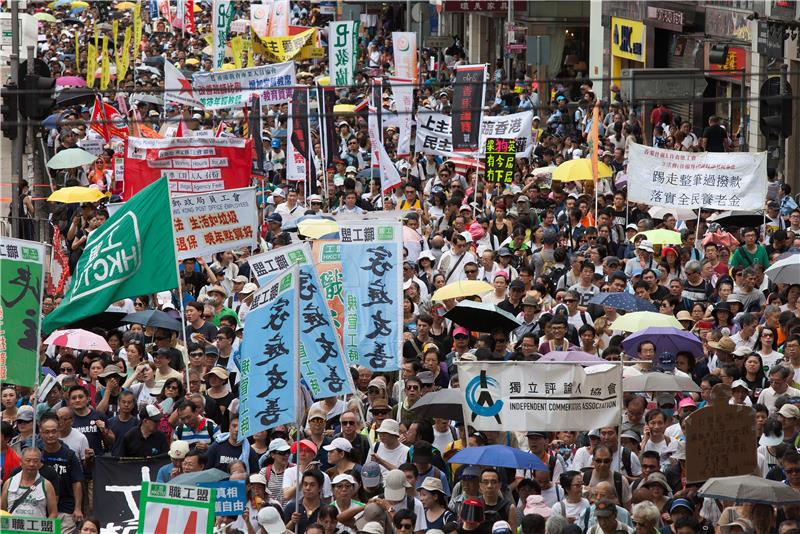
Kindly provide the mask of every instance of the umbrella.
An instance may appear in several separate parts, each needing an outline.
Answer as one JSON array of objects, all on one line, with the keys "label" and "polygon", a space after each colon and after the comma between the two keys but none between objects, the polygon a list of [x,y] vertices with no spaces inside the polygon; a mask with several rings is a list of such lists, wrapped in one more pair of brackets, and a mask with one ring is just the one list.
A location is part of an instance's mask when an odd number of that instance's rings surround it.
[{"label": "umbrella", "polygon": [[71,348],[77,350],[95,351],[104,352],[113,352],[111,348],[103,337],[88,331],[81,329],[68,329],[64,330],[58,330],[52,333],[44,342],[44,344]]},{"label": "umbrella", "polygon": [[135,8],[135,4],[132,2],[122,2],[118,4],[117,3],[116,9],[119,11],[127,10],[131,10]]},{"label": "umbrella", "polygon": [[680,232],[664,229],[657,229],[638,233],[637,235],[644,235],[652,244],[667,245],[680,245],[682,241]]},{"label": "umbrella", "polygon": [[[333,217],[329,215],[318,214],[316,215],[304,215],[282,224],[282,230],[290,232],[298,231],[298,225],[306,221],[313,220],[321,220],[336,221]],[[314,224],[319,224],[317,223],[311,223]]]},{"label": "umbrella", "polygon": [[69,105],[86,104],[93,103],[95,99],[95,95],[94,92],[86,88],[67,88],[60,91],[57,97],[57,106],[55,107],[62,108]]},{"label": "umbrella", "polygon": [[[553,181],[559,181],[566,182],[586,180],[593,180],[592,161],[587,158],[580,158],[567,161],[558,166],[553,172]],[[611,167],[603,163],[598,162],[598,170],[599,178],[609,178],[614,175]]]},{"label": "umbrella", "polygon": [[450,319],[458,325],[473,331],[486,332],[490,332],[497,329],[507,332],[519,327],[521,323],[509,313],[499,308],[493,304],[465,300],[460,302],[446,313],[445,317]]},{"label": "umbrella", "polygon": [[701,340],[694,334],[684,330],[672,327],[649,327],[627,337],[622,343],[625,353],[629,355],[637,354],[639,342],[650,341],[654,343],[656,348],[656,354],[660,354],[663,352],[668,352],[674,355],[681,351],[686,351],[690,352],[699,358],[704,355]]},{"label": "umbrella", "polygon": [[44,22],[53,23],[57,22],[57,20],[52,14],[40,12],[41,13],[36,13],[32,16],[39,21]]},{"label": "umbrella", "polygon": [[139,324],[154,328],[159,328],[173,331],[180,332],[182,328],[181,322],[173,318],[163,311],[157,310],[146,310],[146,311],[127,314],[121,321],[129,324]]},{"label": "umbrella", "polygon": [[492,285],[484,281],[474,280],[461,280],[446,285],[436,290],[432,296],[432,300],[437,301],[441,301],[449,299],[472,296],[486,293],[494,289]]},{"label": "umbrella", "polygon": [[221,470],[214,468],[206,470],[181,474],[169,480],[169,484],[176,485],[193,486],[202,483],[209,483],[218,482],[229,478],[229,474]]},{"label": "umbrella", "polygon": [[86,82],[84,78],[77,76],[63,76],[56,79],[56,87],[86,87]]},{"label": "umbrella", "polygon": [[627,332],[637,332],[650,326],[655,326],[674,327],[678,329],[683,328],[674,316],[653,312],[641,311],[639,312],[628,313],[614,321],[611,326],[615,330],[621,330]]},{"label": "umbrella", "polygon": [[89,7],[88,3],[82,0],[75,0],[77,1],[73,1],[70,3],[70,7],[75,8],[84,8]]},{"label": "umbrella", "polygon": [[708,223],[715,222],[723,226],[729,226],[729,225],[741,227],[756,226],[763,224],[764,215],[762,211],[751,212],[749,211],[726,211],[712,214],[706,219]]},{"label": "umbrella", "polygon": [[607,361],[595,355],[594,355],[581,351],[574,350],[572,351],[552,351],[546,354],[539,359],[538,362],[561,362],[584,363],[604,363]]},{"label": "umbrella", "polygon": [[625,292],[615,292],[611,293],[603,292],[596,295],[590,299],[589,304],[611,307],[628,312],[640,312],[645,311],[656,312],[657,308],[653,303],[629,293]]},{"label": "umbrella", "polygon": [[547,471],[548,467],[538,457],[531,453],[515,448],[504,445],[490,445],[478,447],[469,447],[458,452],[449,461],[458,464],[500,467],[532,470]]},{"label": "umbrella", "polygon": [[72,17],[68,17],[61,20],[62,24],[69,25],[67,24],[83,25],[83,21],[77,18]]},{"label": "umbrella", "polygon": [[795,253],[787,257],[776,262],[765,271],[765,275],[774,283],[780,283],[795,284],[800,283],[800,254]]},{"label": "umbrella", "polygon": [[53,7],[59,8],[68,6],[72,3],[71,2],[70,0],[57,0],[53,5]]},{"label": "umbrella", "polygon": [[96,156],[80,148],[70,148],[59,152],[47,162],[47,167],[54,169],[70,169],[93,163],[97,158]]},{"label": "umbrella", "polygon": [[51,202],[59,202],[67,204],[88,202],[93,204],[106,196],[98,189],[93,187],[73,186],[59,189],[50,195],[47,200]]},{"label": "umbrella", "polygon": [[302,221],[297,224],[297,229],[300,234],[312,239],[319,239],[327,234],[338,233],[339,229],[339,225],[336,221],[325,218],[320,218],[316,219],[309,219]]},{"label": "umbrella", "polygon": [[741,476],[715,477],[708,479],[698,491],[697,495],[708,498],[731,500],[737,502],[762,503],[780,507],[789,505],[800,504],[800,492],[781,482],[766,479],[752,475],[739,475]]},{"label": "umbrella", "polygon": [[623,378],[623,391],[628,392],[700,392],[701,388],[688,377],[659,372],[646,372],[636,376]]},{"label": "umbrella", "polygon": [[105,311],[98,314],[88,316],[71,323],[67,326],[72,329],[87,329],[100,328],[107,331],[119,328],[123,324],[122,320],[126,314],[125,312]]},{"label": "umbrella", "polygon": [[648,209],[648,214],[653,218],[663,220],[664,216],[668,214],[673,214],[678,220],[691,220],[697,218],[697,213],[689,209],[677,208],[668,208],[655,206]]},{"label": "umbrella", "polygon": [[428,393],[419,399],[414,405],[412,409],[419,416],[429,418],[435,417],[439,418],[459,421],[463,421],[463,412],[462,407],[463,397],[460,388],[449,388]]}]

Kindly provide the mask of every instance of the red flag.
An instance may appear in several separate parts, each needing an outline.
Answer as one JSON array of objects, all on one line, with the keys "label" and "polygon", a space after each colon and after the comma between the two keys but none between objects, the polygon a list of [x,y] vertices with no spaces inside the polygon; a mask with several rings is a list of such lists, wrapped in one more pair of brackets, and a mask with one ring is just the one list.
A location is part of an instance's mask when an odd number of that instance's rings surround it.
[{"label": "red flag", "polygon": [[176,131],[173,137],[185,137],[185,120],[181,119],[178,126]]},{"label": "red flag", "polygon": [[194,0],[185,0],[185,8],[184,31],[192,34],[196,32],[195,20],[194,11]]},{"label": "red flag", "polygon": [[110,141],[114,136],[124,140],[128,137],[129,133],[128,126],[125,117],[115,108],[109,104],[101,102],[99,95],[97,95],[92,113],[90,128],[99,133],[106,141]]},{"label": "red flag", "polygon": [[223,134],[224,130],[228,127],[224,121],[220,121],[215,134],[215,137],[219,137]]},{"label": "red flag", "polygon": [[102,113],[102,105],[99,95],[96,97],[92,112],[90,123],[90,128],[98,133],[108,142],[110,137],[107,125]]},{"label": "red flag", "polygon": [[[68,259],[62,250],[60,232],[58,225],[53,225],[53,232],[52,249],[53,253],[51,265],[51,271],[47,279],[47,293],[51,295],[62,295],[65,284],[70,275]],[[58,277],[57,284],[53,282]]]}]

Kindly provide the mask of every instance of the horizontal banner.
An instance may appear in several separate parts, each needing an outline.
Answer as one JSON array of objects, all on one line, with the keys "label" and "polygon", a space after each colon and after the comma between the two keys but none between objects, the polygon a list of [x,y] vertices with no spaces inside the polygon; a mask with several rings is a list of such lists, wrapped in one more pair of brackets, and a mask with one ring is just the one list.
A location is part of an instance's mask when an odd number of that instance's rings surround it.
[{"label": "horizontal banner", "polygon": [[210,73],[196,74],[193,79],[193,87],[195,94],[200,100],[206,110],[234,108],[248,106],[251,99],[255,96],[260,96],[262,100],[262,105],[267,105],[285,103],[291,99],[293,91],[292,87],[296,85],[294,61],[249,68],[229,70]]}]

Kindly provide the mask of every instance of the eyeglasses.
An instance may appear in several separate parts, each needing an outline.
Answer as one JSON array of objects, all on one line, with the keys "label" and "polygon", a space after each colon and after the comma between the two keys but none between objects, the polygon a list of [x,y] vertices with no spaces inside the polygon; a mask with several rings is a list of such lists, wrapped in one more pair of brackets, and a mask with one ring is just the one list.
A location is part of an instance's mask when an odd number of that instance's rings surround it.
[{"label": "eyeglasses", "polygon": [[567,303],[567,304],[571,303],[575,303],[578,301],[575,299],[564,299],[563,302]]},{"label": "eyeglasses", "polygon": [[373,415],[379,416],[382,415],[386,415],[390,412],[387,410],[372,410]]},{"label": "eyeglasses", "polygon": [[468,275],[473,274],[477,274],[478,272],[478,270],[472,269],[468,269],[470,270],[465,270],[465,273]]},{"label": "eyeglasses", "polygon": [[357,422],[353,421],[342,421],[340,422],[341,426],[355,426]]},{"label": "eyeglasses", "polygon": [[600,464],[610,464],[612,460],[609,458],[595,458],[594,461],[595,463]]},{"label": "eyeglasses", "polygon": [[421,388],[419,386],[415,385],[409,385],[405,387],[406,392],[407,391],[417,391]]},{"label": "eyeglasses", "polygon": [[400,530],[413,530],[414,525],[409,523],[401,523],[398,528]]},{"label": "eyeglasses", "polygon": [[762,333],[761,337],[774,337],[774,335],[770,333]]},{"label": "eyeglasses", "polygon": [[136,307],[143,307],[144,305],[144,303],[140,302],[135,302],[134,305]]}]

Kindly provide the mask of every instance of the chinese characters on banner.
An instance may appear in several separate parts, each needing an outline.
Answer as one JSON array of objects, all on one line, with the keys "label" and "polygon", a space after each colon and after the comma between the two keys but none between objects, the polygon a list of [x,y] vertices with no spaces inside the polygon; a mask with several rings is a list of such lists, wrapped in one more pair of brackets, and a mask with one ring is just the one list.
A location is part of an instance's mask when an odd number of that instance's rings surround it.
[{"label": "chinese characters on banner", "polygon": [[399,130],[399,139],[396,152],[397,157],[404,157],[410,155],[410,144],[413,114],[413,96],[414,88],[412,79],[396,78],[388,78],[394,98],[397,114],[397,123]]},{"label": "chinese characters on banner", "polygon": [[418,80],[417,47],[417,36],[415,32],[392,32],[393,54],[395,70],[395,75],[399,78],[411,79],[415,84]]},{"label": "chinese characters on banner", "polygon": [[29,387],[35,386],[40,335],[41,298],[43,287],[43,267],[45,247],[42,243],[4,237],[0,237],[0,382]]},{"label": "chinese characters on banner", "polygon": [[249,186],[252,155],[252,140],[232,137],[138,138],[129,136],[125,152],[124,165],[125,176],[123,194],[124,198],[129,199],[143,188],[158,179],[164,177],[168,177],[170,190],[175,193],[204,193]]},{"label": "chinese characters on banner", "polygon": [[2,516],[0,519],[0,532],[7,534],[25,534],[29,533],[44,534],[61,534],[61,518],[48,519],[44,518],[35,518],[19,516]]},{"label": "chinese characters on banner", "polygon": [[240,413],[238,433],[241,439],[282,424],[288,424],[296,421],[298,404],[297,391],[299,380],[298,366],[300,355],[299,330],[299,267],[293,266],[286,272],[264,285],[255,293],[246,319],[243,339],[241,345],[241,379],[239,387]]},{"label": "chinese characters on banner", "polygon": [[286,37],[260,37],[257,34],[253,40],[253,51],[259,54],[263,54],[267,56],[268,61],[275,62],[283,62],[295,59],[300,60],[313,58],[324,49],[314,47],[317,40],[315,27],[292,36]]},{"label": "chinese characters on banner", "polygon": [[512,183],[515,165],[516,147],[516,139],[499,139],[491,138],[486,140],[485,151],[485,178],[488,183],[493,183],[508,184]]},{"label": "chinese characters on banner", "polygon": [[509,115],[491,116],[483,116],[481,121],[480,140],[480,147],[485,147],[489,138],[508,139],[512,139],[516,141],[516,157],[528,157],[532,146],[532,122],[533,112],[529,111]]},{"label": "chinese characters on banner", "polygon": [[721,210],[735,210],[754,211],[762,208],[767,190],[766,152],[750,153],[678,152],[635,144],[631,148],[628,169],[629,200],[656,206],[687,209],[707,208]]},{"label": "chinese characters on banner", "polygon": [[319,275],[319,279],[327,305],[332,317],[334,327],[340,342],[344,345],[343,341],[344,313],[343,280],[340,252],[340,242],[331,240],[315,240],[311,243],[314,262]]},{"label": "chinese characters on banner", "polygon": [[330,85],[341,86],[353,85],[354,75],[358,52],[357,45],[359,21],[331,21],[329,25],[328,37],[329,55],[329,71]]},{"label": "chinese characters on banner", "polygon": [[[213,42],[212,65],[214,69],[218,69],[222,67],[225,57],[225,48],[228,37],[230,25],[235,7],[231,0],[213,0],[212,27]],[[167,1],[167,10],[169,13],[169,4]]]},{"label": "chinese characters on banner", "polygon": [[212,488],[216,490],[215,511],[215,516],[237,516],[242,514],[245,509],[246,503],[246,489],[244,480],[229,480],[220,482],[206,483],[199,483],[199,487]]},{"label": "chinese characters on banner", "polygon": [[420,153],[425,153],[442,156],[448,158],[456,155],[453,151],[451,120],[450,116],[438,113],[425,111],[417,113],[416,122],[415,152]]},{"label": "chinese characters on banner", "polygon": [[264,285],[294,265],[299,265],[299,312],[302,318],[300,330],[300,365],[301,373],[314,398],[317,399],[352,393],[349,374],[340,343],[336,336],[332,318],[327,305],[327,300],[312,260],[311,249],[307,242],[287,246],[249,258],[251,270],[260,285]]},{"label": "chinese characters on banner", "polygon": [[211,534],[214,528],[215,516],[215,490],[201,487],[172,485],[147,481],[143,481],[139,505],[139,517],[138,532],[181,532],[185,534]]},{"label": "chinese characters on banner", "polygon": [[255,188],[245,188],[212,193],[175,197],[171,198],[173,224],[175,233],[177,260],[201,256],[206,257],[216,252],[235,249],[246,246],[255,246],[257,242],[257,208]]},{"label": "chinese characters on banner", "polygon": [[403,339],[402,302],[402,275],[401,266],[403,262],[401,224],[396,221],[340,221],[341,255],[345,301],[345,349],[349,363],[363,365],[374,371],[393,371],[399,369],[399,361]]},{"label": "chinese characters on banner", "polygon": [[[306,157],[309,153],[310,143],[308,115],[309,108],[308,104],[309,88],[296,88],[292,99],[289,104],[287,128],[288,136],[286,152],[286,180],[292,182],[305,182],[307,176],[316,176],[313,158],[307,161]],[[307,166],[312,167],[307,170]]]},{"label": "chinese characters on banner", "polygon": [[454,151],[458,152],[473,151],[478,148],[480,127],[485,97],[485,89],[487,74],[486,65],[464,65],[455,67],[455,76],[452,107],[452,142]]},{"label": "chinese characters on banner", "polygon": [[620,411],[622,407],[622,365],[607,365],[585,368],[579,364],[562,363],[514,362],[462,362],[458,367],[458,375],[464,397],[462,401],[465,423],[480,431],[520,431],[534,428],[549,431],[563,430],[578,431],[619,424]]},{"label": "chinese characters on banner", "polygon": [[287,62],[248,68],[209,73],[195,74],[193,78],[193,87],[196,95],[206,110],[236,108],[249,105],[251,98],[255,96],[261,96],[263,106],[284,103],[289,101],[293,91],[292,87],[296,85],[294,61]]}]

